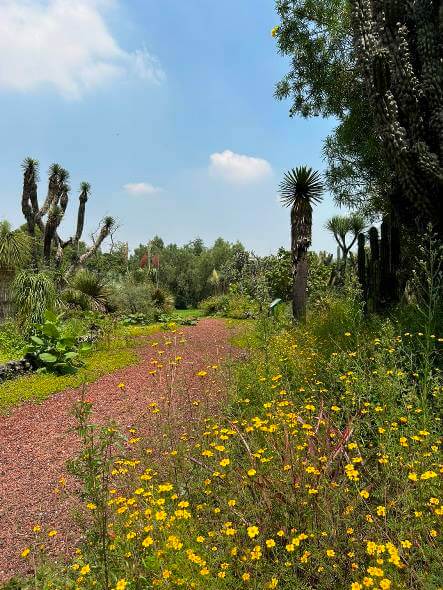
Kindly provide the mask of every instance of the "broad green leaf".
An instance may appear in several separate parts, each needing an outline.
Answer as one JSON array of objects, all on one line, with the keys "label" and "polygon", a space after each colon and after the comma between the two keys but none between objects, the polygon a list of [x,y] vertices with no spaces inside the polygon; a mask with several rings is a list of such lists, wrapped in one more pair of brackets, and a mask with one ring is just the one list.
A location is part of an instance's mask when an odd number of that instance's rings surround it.
[{"label": "broad green leaf", "polygon": [[56,356],[49,353],[44,353],[46,352],[39,354],[39,357],[38,357],[42,362],[51,364],[56,362],[57,361],[57,357]]}]

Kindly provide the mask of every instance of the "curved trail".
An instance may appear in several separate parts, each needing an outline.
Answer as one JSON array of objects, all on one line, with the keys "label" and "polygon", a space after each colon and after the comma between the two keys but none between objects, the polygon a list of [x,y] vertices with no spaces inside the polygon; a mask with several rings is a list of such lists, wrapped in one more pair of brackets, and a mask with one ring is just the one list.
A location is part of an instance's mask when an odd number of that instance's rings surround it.
[{"label": "curved trail", "polygon": [[[53,554],[66,554],[78,541],[78,532],[72,521],[73,507],[77,504],[73,493],[73,483],[68,477],[65,486],[59,484],[66,476],[66,461],[77,453],[78,442],[73,431],[72,407],[82,391],[76,388],[55,394],[40,404],[27,403],[15,408],[9,416],[0,416],[0,583],[19,573],[27,572],[30,563],[20,557],[21,550],[32,542],[32,526],[40,523],[45,531],[56,529],[57,535],[46,544]],[[139,363],[105,376],[87,387],[87,396],[93,403],[93,422],[102,423],[114,420],[125,434],[134,426],[149,438],[149,446],[161,445],[161,423],[173,422],[176,439],[209,412],[216,412],[224,398],[226,389],[220,376],[219,363],[238,354],[238,350],[230,345],[228,329],[221,320],[203,319],[194,327],[184,328],[176,334],[169,332],[155,334],[149,337],[141,348]],[[174,361],[178,357],[182,357],[173,371],[172,385],[169,361]],[[157,402],[160,412],[154,416],[149,405]],[[197,376],[199,371],[205,371],[207,375]]]}]

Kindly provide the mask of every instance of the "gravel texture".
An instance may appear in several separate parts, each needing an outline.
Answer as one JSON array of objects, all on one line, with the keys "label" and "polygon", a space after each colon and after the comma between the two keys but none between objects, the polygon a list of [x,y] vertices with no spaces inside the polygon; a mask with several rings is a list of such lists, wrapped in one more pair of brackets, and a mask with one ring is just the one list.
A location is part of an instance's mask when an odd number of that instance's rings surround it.
[{"label": "gravel texture", "polygon": [[[21,551],[33,542],[33,525],[41,524],[46,540],[46,549],[56,556],[68,555],[78,542],[80,534],[73,520],[76,505],[75,484],[66,472],[66,461],[75,455],[79,447],[73,428],[72,407],[81,394],[81,389],[63,391],[54,395],[40,404],[27,403],[17,407],[9,416],[0,416],[0,583],[14,575],[29,572],[30,562],[20,557]],[[220,367],[221,363],[236,356],[239,352],[229,344],[229,331],[221,320],[203,319],[194,327],[184,328],[175,333],[166,332],[147,337],[140,350],[140,363],[105,376],[86,387],[86,397],[93,402],[93,420],[99,424],[114,420],[125,435],[133,427],[147,436],[149,447],[162,448],[165,444],[164,433],[166,427],[176,440],[185,432],[189,434],[202,417],[217,412],[226,394],[229,369]],[[152,402],[158,403],[159,412],[152,414]],[[58,534],[49,540],[47,532],[54,529]],[[207,374],[198,376],[199,371]]]}]

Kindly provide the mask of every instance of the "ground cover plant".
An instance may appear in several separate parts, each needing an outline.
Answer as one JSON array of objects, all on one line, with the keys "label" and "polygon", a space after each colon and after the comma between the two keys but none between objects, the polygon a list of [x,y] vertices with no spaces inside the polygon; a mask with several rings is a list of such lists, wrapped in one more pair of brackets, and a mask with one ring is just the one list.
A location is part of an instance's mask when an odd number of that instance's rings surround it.
[{"label": "ground cover plant", "polygon": [[92,346],[91,350],[85,353],[83,357],[84,365],[79,367],[77,371],[73,374],[58,375],[51,372],[35,373],[0,384],[0,413],[11,411],[14,406],[27,401],[40,402],[53,394],[69,388],[75,388],[87,383],[93,382],[101,376],[136,363],[139,358],[138,349],[140,345],[140,339],[153,333],[159,329],[159,324],[151,324],[147,326],[123,326],[108,334]]}]

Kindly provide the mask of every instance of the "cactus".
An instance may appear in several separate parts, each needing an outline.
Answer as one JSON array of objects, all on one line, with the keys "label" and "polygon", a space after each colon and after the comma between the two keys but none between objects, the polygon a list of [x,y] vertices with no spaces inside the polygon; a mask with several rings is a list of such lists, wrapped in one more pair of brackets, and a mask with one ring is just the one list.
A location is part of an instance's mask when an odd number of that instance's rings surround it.
[{"label": "cactus", "polygon": [[369,232],[369,250],[368,254],[365,247],[366,239],[363,233],[358,236],[358,276],[362,289],[366,307],[369,312],[375,312],[380,311],[399,300],[399,282],[398,278],[400,265],[400,240],[398,224],[392,222],[390,215],[384,217],[380,229],[381,237],[376,227],[370,227]]},{"label": "cactus", "polygon": [[442,10],[437,0],[351,0],[351,10],[355,51],[360,70],[366,87],[366,93],[374,114],[376,129],[396,178],[396,187],[391,196],[391,208],[406,226],[423,228],[430,220],[441,234],[443,230],[443,208],[440,203],[443,192],[443,91],[443,70],[441,63]]},{"label": "cactus", "polygon": [[371,226],[369,233],[370,255],[368,260],[367,281],[368,279],[367,294],[367,310],[370,312],[375,312],[379,310],[380,306],[380,288],[381,284],[380,277],[380,255],[379,236],[377,228]]},{"label": "cactus", "polygon": [[366,264],[366,252],[365,247],[366,239],[364,234],[360,233],[358,236],[358,245],[357,262],[357,266],[358,278],[362,288],[363,296],[364,300],[367,301],[367,287]]}]

